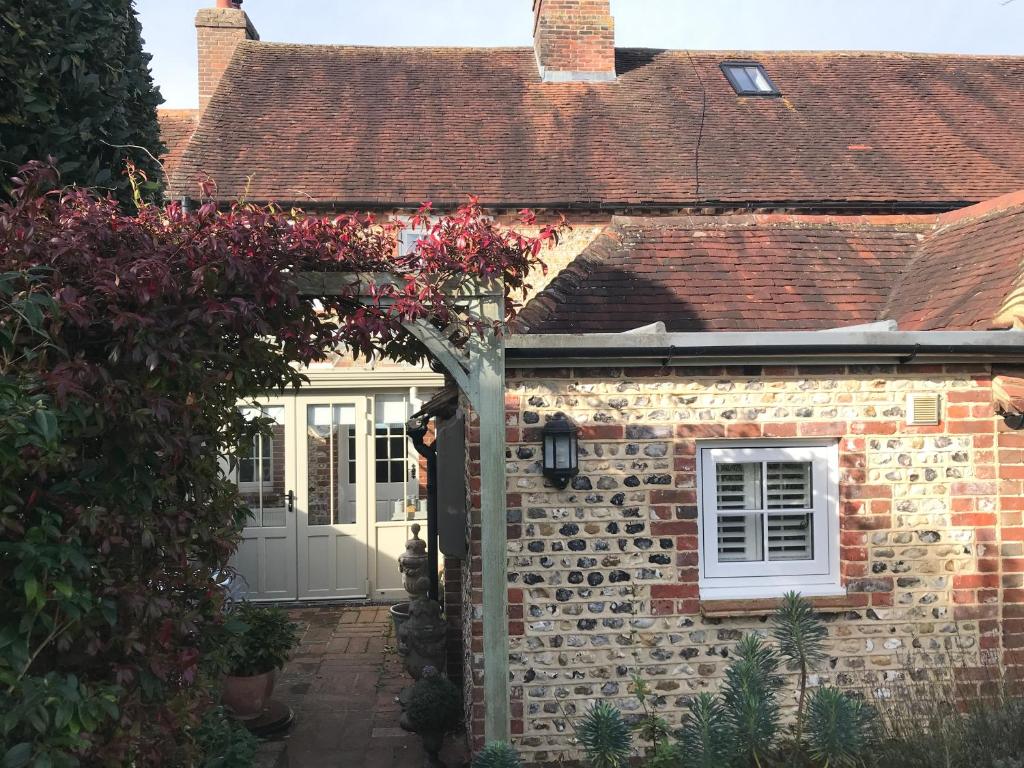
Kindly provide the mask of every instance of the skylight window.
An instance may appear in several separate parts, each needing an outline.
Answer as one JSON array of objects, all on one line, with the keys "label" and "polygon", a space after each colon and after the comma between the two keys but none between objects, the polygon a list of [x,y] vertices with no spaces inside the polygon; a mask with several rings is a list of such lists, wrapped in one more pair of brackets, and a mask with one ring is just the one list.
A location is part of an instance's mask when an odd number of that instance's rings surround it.
[{"label": "skylight window", "polygon": [[768,76],[763,66],[755,62],[722,62],[721,69],[738,95],[751,96],[776,96],[780,93]]}]

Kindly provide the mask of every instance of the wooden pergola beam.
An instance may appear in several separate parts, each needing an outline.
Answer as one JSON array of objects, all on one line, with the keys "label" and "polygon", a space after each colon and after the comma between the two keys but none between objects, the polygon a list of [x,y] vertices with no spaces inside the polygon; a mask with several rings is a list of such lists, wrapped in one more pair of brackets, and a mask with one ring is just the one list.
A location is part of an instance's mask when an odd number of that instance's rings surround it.
[{"label": "wooden pergola beam", "polygon": [[[420,341],[451,375],[477,412],[480,430],[482,605],[484,660],[484,735],[487,742],[509,740],[509,684],[507,571],[505,422],[504,418],[505,348],[502,336],[490,330],[469,339],[465,352],[453,345],[446,334],[423,321],[404,324],[405,328]],[[373,299],[373,288],[385,285],[401,285],[401,280],[386,274],[324,273],[301,273],[297,278],[300,295],[315,298],[349,294],[360,301]],[[461,283],[452,290],[467,313],[493,327],[505,318],[504,287],[499,280],[483,286],[471,286]]]}]

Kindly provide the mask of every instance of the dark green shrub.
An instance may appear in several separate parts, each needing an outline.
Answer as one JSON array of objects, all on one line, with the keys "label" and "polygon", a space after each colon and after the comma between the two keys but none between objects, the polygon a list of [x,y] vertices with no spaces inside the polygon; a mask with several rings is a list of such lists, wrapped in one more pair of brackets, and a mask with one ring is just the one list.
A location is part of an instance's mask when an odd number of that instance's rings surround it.
[{"label": "dark green shrub", "polygon": [[522,762],[516,750],[509,744],[505,742],[492,742],[479,752],[472,762],[472,768],[522,768]]},{"label": "dark green shrub", "polygon": [[[690,701],[674,745],[665,736],[668,726],[647,707],[647,686],[635,677],[634,690],[643,709],[638,735],[654,746],[646,751],[645,768],[744,768],[780,765],[820,768],[850,768],[864,764],[873,742],[873,710],[856,698],[831,688],[807,689],[808,671],[825,659],[826,628],[807,600],[792,592],[785,596],[772,622],[772,634],[778,650],[766,644],[757,634],[744,635],[736,645],[720,694],[700,693]],[[792,737],[786,737],[779,700],[785,681],[779,670],[783,662],[798,673],[797,690],[798,705]],[[615,730],[617,710],[598,704],[612,711],[599,718],[592,718],[590,743],[626,743],[618,754],[620,760],[629,754],[628,737]],[[591,752],[581,737],[588,760]],[[621,763],[607,762],[601,765],[617,766]]]},{"label": "dark green shrub", "polygon": [[415,732],[424,735],[442,736],[454,732],[462,725],[463,711],[460,691],[450,680],[437,672],[425,675],[413,685],[405,713],[409,723]]},{"label": "dark green shrub", "polygon": [[632,732],[619,710],[606,702],[598,702],[589,708],[585,715],[576,726],[576,736],[584,753],[589,768],[621,768],[633,752]]},{"label": "dark green shrub", "polygon": [[743,637],[736,646],[734,659],[727,668],[722,694],[725,716],[729,724],[735,752],[744,760],[757,765],[770,751],[779,729],[779,713],[778,694],[783,685],[783,679],[776,673],[780,662],[777,654],[756,635],[748,634]]},{"label": "dark green shrub", "polygon": [[773,637],[776,641],[780,655],[798,669],[798,700],[794,731],[794,742],[798,745],[802,743],[803,725],[808,672],[826,659],[824,642],[827,638],[827,630],[824,624],[814,613],[811,603],[795,592],[790,592],[785,595],[773,618]]},{"label": "dark green shrub", "polygon": [[869,752],[873,712],[858,699],[832,688],[823,687],[815,690],[810,696],[807,709],[807,753],[816,763],[834,768],[855,768]]},{"label": "dark green shrub", "polygon": [[200,757],[199,768],[249,768],[253,763],[259,744],[258,739],[246,729],[244,725],[227,715],[223,708],[217,707],[206,714],[202,724],[196,731],[195,738]]},{"label": "dark green shrub", "polygon": [[687,768],[718,768],[732,764],[736,750],[735,743],[724,709],[719,698],[703,691],[691,701],[684,716],[679,737],[679,752],[681,756],[681,765]]},{"label": "dark green shrub", "polygon": [[283,609],[261,606],[244,601],[232,611],[229,617],[225,664],[228,674],[240,676],[258,675],[283,667],[291,651],[298,642],[297,625],[289,620]]},{"label": "dark green shrub", "polygon": [[155,182],[160,178],[160,168],[152,157],[162,154],[156,108],[162,100],[148,69],[150,56],[143,51],[140,26],[131,0],[80,0],[54,3],[47,0],[22,0],[4,3],[0,19],[0,70],[4,84],[0,91],[0,191],[10,191],[9,176],[27,161],[56,157],[64,182],[113,190],[123,202],[131,201],[130,185],[122,173],[126,159],[130,159]]}]

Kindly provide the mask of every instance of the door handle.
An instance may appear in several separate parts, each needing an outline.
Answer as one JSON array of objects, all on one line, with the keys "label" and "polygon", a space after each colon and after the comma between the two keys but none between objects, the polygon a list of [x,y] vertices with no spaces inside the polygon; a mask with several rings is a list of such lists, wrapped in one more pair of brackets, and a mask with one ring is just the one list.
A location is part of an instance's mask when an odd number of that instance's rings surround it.
[{"label": "door handle", "polygon": [[286,504],[287,512],[291,513],[294,512],[294,505],[295,495],[293,491],[290,489],[287,493],[287,502]]}]

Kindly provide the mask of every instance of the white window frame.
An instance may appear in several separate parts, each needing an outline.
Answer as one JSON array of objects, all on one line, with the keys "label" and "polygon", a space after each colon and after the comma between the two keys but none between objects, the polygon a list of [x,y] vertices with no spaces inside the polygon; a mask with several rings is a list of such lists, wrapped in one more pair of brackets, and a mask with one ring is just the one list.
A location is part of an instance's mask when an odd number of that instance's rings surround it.
[{"label": "white window frame", "polygon": [[429,230],[422,228],[415,229],[409,226],[399,232],[399,255],[404,256],[413,251],[418,240],[428,234]]},{"label": "white window frame", "polygon": [[[699,522],[699,578],[700,594],[703,599],[740,599],[780,596],[793,589],[807,596],[828,596],[846,594],[840,583],[838,492],[838,443],[834,441],[698,441],[697,471]],[[813,543],[814,559],[751,562],[719,561],[716,465],[720,462],[810,462],[812,466],[812,507],[795,512],[814,514]],[[762,526],[762,535],[767,539],[767,524]],[[794,514],[792,509],[779,512]],[[743,514],[730,509],[729,514]]]},{"label": "white window frame", "polygon": [[[237,485],[240,493],[254,493],[261,490],[265,492],[273,489],[274,481],[274,436],[261,433],[253,436],[253,455],[237,458],[239,465],[236,470]],[[262,463],[263,458],[267,458],[269,462],[269,473],[261,481],[241,481],[241,461],[249,461],[253,462],[254,476],[255,478],[257,469]],[[269,454],[260,455],[260,447],[264,438],[268,443]]]},{"label": "white window frame", "polygon": [[401,222],[405,225],[397,234],[399,256],[403,256],[413,251],[418,240],[429,234],[431,226],[438,221],[438,217],[434,216],[429,216],[426,221],[414,228],[411,222],[411,216],[394,216],[394,220]]}]

